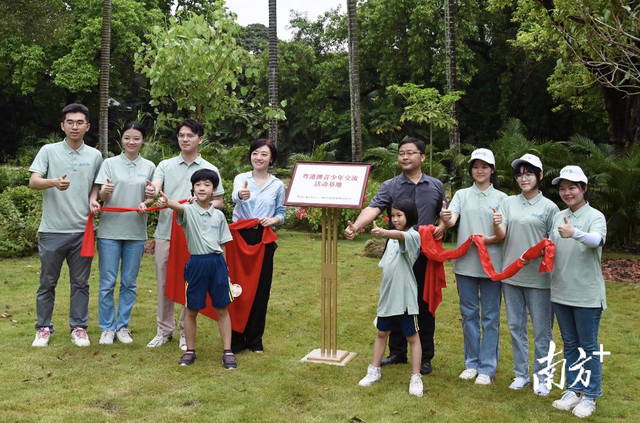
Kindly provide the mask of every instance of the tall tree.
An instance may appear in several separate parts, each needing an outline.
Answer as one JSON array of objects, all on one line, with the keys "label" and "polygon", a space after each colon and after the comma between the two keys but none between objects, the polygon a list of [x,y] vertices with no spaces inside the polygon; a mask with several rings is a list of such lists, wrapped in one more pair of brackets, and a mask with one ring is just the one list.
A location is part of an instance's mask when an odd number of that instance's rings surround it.
[{"label": "tall tree", "polygon": [[[272,109],[274,110],[278,109],[278,86],[277,73],[278,69],[277,44],[277,4],[276,0],[269,0],[269,102]],[[272,140],[277,146],[278,136],[278,121],[275,117],[269,120],[269,139]]]},{"label": "tall tree", "polygon": [[349,63],[350,87],[351,119],[352,155],[352,161],[357,162],[362,161],[362,134],[361,119],[360,96],[360,76],[358,52],[358,36],[357,13],[357,0],[347,0],[348,27]]},{"label": "tall tree", "polygon": [[[456,4],[456,0],[445,0],[444,11],[445,9],[445,39],[447,62],[447,88],[450,93],[458,90],[456,61],[457,57],[456,50],[456,12],[455,8]],[[460,146],[460,131],[457,123],[449,130],[450,149],[458,151]],[[456,122],[458,121],[458,103],[456,100],[452,105],[451,116]]]},{"label": "tall tree", "polygon": [[103,0],[103,17],[101,35],[100,75],[100,93],[99,97],[100,109],[99,136],[99,149],[105,156],[108,150],[108,129],[109,113],[108,109],[109,105],[109,87],[110,65],[111,35],[111,16],[112,4],[111,0]]}]

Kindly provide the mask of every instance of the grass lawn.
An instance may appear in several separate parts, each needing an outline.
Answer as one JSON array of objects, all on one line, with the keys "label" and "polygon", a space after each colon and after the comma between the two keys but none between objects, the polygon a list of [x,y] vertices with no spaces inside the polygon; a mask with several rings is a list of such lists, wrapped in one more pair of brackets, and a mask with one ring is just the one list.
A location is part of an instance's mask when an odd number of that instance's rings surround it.
[{"label": "grass lawn", "polygon": [[[317,235],[281,231],[264,343],[265,354],[240,353],[237,371],[225,371],[221,364],[221,344],[216,323],[201,315],[196,345],[198,359],[192,367],[181,367],[176,364],[181,355],[177,340],[154,350],[145,347],[156,331],[156,288],[153,256],[144,256],[138,283],[138,298],[131,321],[133,345],[100,346],[97,307],[98,267],[95,259],[91,278],[90,323],[88,331],[92,344],[88,349],[72,346],[68,332],[69,286],[67,268],[62,269],[54,315],[55,332],[48,348],[32,348],[36,318],[35,298],[40,264],[37,256],[21,259],[3,259],[0,263],[0,312],[12,315],[0,319],[0,422],[29,421],[58,422],[184,422],[215,421],[231,422],[352,421],[385,422],[575,422],[578,418],[550,406],[562,391],[554,385],[550,398],[536,397],[530,388],[515,392],[507,388],[513,377],[510,338],[503,307],[499,370],[492,386],[478,386],[457,377],[464,368],[462,334],[455,282],[448,263],[448,287],[436,316],[436,356],[433,361],[434,373],[423,378],[426,393],[421,399],[408,395],[410,365],[384,367],[382,381],[366,389],[357,385],[370,362],[376,330],[371,323],[375,317],[381,272],[376,260],[361,256],[366,236],[361,236],[354,242],[341,241],[339,253],[338,347],[359,354],[345,367],[299,362],[310,350],[320,347],[319,291],[320,283],[320,242]],[[599,340],[611,354],[603,359],[603,395],[591,422],[637,422],[640,418],[640,357],[640,306],[640,284],[607,283],[608,308],[603,314]],[[555,336],[559,351],[563,345],[556,326]]]}]

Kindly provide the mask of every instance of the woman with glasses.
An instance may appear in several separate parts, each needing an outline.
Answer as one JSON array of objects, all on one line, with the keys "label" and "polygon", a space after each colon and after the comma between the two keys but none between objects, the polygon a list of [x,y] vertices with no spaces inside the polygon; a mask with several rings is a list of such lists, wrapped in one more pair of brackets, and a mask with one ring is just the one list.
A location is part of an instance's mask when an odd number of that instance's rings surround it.
[{"label": "woman with glasses", "polygon": [[[456,276],[464,338],[464,355],[465,369],[459,377],[466,380],[475,379],[475,385],[490,385],[496,373],[499,353],[499,333],[501,298],[501,282],[491,280],[483,269],[476,245],[472,244],[466,254],[455,261],[453,271]],[[449,209],[443,208],[441,216],[447,227],[453,227],[459,219],[458,238],[458,247],[474,234],[482,234],[494,268],[502,268],[502,250],[500,245],[494,245],[498,240],[493,233],[492,226],[503,201],[508,196],[497,189],[497,178],[494,155],[490,150],[482,148],[472,152],[469,171],[475,182],[472,187],[456,191]]]},{"label": "woman with glasses", "polygon": [[[101,333],[100,344],[112,344],[115,338],[122,343],[133,343],[128,327],[133,307],[137,297],[136,284],[147,237],[147,220],[146,209],[154,200],[145,198],[145,190],[154,175],[155,165],[141,156],[139,152],[144,143],[146,131],[143,125],[132,120],[124,125],[121,141],[122,153],[118,156],[105,160],[94,183],[101,185],[99,195],[105,206],[128,207],[138,207],[138,212],[111,213],[105,212],[101,214],[97,236],[97,243],[99,255],[100,284],[98,306]],[[120,285],[117,314],[114,302],[114,294],[119,268],[120,270]]]},{"label": "woman with glasses", "polygon": [[[278,226],[284,223],[286,209],[284,205],[285,197],[285,186],[281,181],[269,172],[270,167],[274,164],[277,158],[277,150],[273,142],[267,139],[258,139],[251,144],[249,152],[250,160],[253,170],[236,176],[234,180],[234,186],[232,198],[236,205],[233,212],[233,223],[239,220],[256,218],[260,220],[257,227],[239,230],[240,234],[248,245],[255,245],[262,242],[264,228]],[[232,332],[232,350],[235,354],[247,348],[256,353],[260,353],[264,351],[262,338],[264,333],[266,322],[266,316],[272,281],[274,253],[277,247],[276,242],[266,243],[263,261],[255,297],[245,329],[243,333]]]},{"label": "woman with glasses", "polygon": [[[515,377],[509,388],[515,390],[522,389],[531,383],[529,372],[528,316],[531,317],[534,340],[534,360],[533,389],[535,394],[545,396],[549,394],[549,389],[545,379],[539,373],[545,365],[540,360],[547,356],[552,337],[553,315],[550,298],[551,273],[538,273],[542,258],[531,260],[531,265],[524,267],[513,277],[503,281],[503,288],[508,324],[511,335]],[[555,203],[543,196],[540,190],[540,186],[543,175],[543,167],[539,158],[531,154],[526,154],[511,163],[516,173],[515,178],[521,191],[519,195],[510,196],[503,202],[501,212],[494,230],[499,240],[504,238],[503,253],[504,268],[519,259],[524,252],[549,236],[553,229],[553,217],[559,210]]]}]

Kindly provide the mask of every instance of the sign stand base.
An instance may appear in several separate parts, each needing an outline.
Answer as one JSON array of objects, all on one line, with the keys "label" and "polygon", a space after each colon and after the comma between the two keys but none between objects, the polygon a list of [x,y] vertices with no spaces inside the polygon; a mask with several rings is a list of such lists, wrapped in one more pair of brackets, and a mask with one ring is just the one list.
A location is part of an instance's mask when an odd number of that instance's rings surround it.
[{"label": "sign stand base", "polygon": [[334,355],[331,351],[326,351],[324,354],[320,348],[312,350],[308,355],[301,359],[301,362],[307,362],[327,364],[335,365],[340,366],[344,366],[354,358],[358,354],[354,352],[350,352],[342,350],[337,350],[337,354]]}]

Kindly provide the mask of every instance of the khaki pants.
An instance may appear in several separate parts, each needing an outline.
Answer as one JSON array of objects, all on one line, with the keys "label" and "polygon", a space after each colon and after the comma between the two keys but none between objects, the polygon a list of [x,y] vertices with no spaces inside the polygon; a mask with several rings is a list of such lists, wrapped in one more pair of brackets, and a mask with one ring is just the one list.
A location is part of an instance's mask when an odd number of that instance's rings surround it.
[{"label": "khaki pants", "polygon": [[[156,334],[166,336],[172,335],[175,328],[175,303],[164,295],[165,291],[170,241],[156,238],[155,241],[155,265],[157,278],[158,298],[157,321],[158,327]],[[185,307],[182,307],[179,321],[180,337],[184,336],[184,323],[186,312]]]}]

